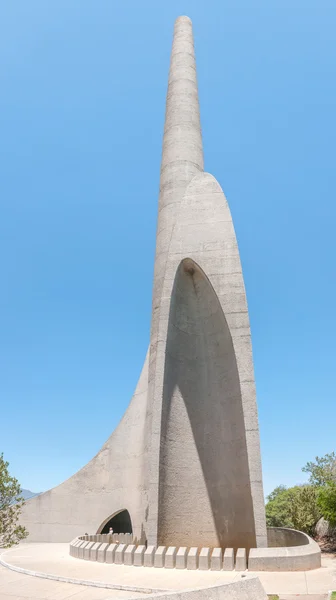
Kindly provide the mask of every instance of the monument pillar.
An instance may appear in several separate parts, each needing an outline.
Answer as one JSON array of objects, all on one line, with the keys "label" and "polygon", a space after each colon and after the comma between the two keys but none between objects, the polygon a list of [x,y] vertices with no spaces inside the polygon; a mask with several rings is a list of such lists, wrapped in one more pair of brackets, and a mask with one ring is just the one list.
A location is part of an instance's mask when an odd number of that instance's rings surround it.
[{"label": "monument pillar", "polygon": [[148,497],[146,532],[149,543],[164,545],[253,547],[257,545],[267,545],[259,441],[259,436],[248,312],[238,247],[228,204],[218,183],[211,175],[203,172],[203,155],[192,25],[188,17],[180,17],[175,24],[167,97],[162,157],[150,345],[147,425],[148,455],[147,489]]},{"label": "monument pillar", "polygon": [[[259,440],[259,434],[248,310],[238,247],[229,207],[219,183],[203,169],[203,155],[192,26],[189,18],[181,17],[176,21],[170,67],[163,142],[154,275],[150,347],[133,397],[120,423],[95,457],[74,475],[58,486],[26,502],[22,512],[22,523],[29,531],[29,542],[66,542],[85,532],[100,532],[119,515],[126,515],[135,542],[169,546],[182,546],[248,548],[267,545]],[[89,430],[78,435],[91,435]]]}]

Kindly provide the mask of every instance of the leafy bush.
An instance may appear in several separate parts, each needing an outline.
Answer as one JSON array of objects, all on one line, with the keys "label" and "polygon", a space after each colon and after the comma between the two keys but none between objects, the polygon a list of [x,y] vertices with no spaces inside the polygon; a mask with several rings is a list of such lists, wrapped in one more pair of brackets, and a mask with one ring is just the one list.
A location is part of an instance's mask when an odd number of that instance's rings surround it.
[{"label": "leafy bush", "polygon": [[336,454],[333,452],[322,457],[316,457],[314,462],[308,462],[303,469],[304,472],[310,473],[309,482],[317,489],[317,502],[321,515],[329,522],[332,527],[336,527]]},{"label": "leafy bush", "polygon": [[331,527],[336,527],[336,483],[330,482],[318,489],[317,503],[323,517],[330,523]]},{"label": "leafy bush", "polygon": [[304,472],[310,473],[309,482],[312,486],[320,487],[325,485],[331,482],[336,482],[336,454],[333,452],[322,457],[316,457],[315,460],[316,462],[311,461],[306,464],[302,469],[303,473]]},{"label": "leafy bush", "polygon": [[26,529],[18,524],[19,517],[24,501],[20,495],[22,490],[16,478],[10,476],[8,469],[9,463],[5,461],[2,454],[0,454],[0,546],[9,547],[17,543],[21,540],[27,537],[28,533]]},{"label": "leafy bush", "polygon": [[309,484],[290,488],[280,485],[267,497],[266,512],[267,526],[295,528],[312,535],[317,522],[322,515],[329,522],[332,527],[336,527],[336,454],[333,452],[322,457],[316,457],[314,461],[308,462],[302,470],[309,474]]},{"label": "leafy bush", "polygon": [[284,486],[278,486],[268,497],[268,502],[266,505],[266,521],[268,526],[294,528],[312,535],[316,523],[320,516],[320,510],[317,501],[318,492],[314,486],[306,485],[287,488]]}]

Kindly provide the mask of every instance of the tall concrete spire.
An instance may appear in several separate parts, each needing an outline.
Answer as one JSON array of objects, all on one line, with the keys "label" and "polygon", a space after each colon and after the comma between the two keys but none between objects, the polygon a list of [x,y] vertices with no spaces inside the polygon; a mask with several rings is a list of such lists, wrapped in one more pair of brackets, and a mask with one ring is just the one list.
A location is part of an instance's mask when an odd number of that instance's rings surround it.
[{"label": "tall concrete spire", "polygon": [[178,204],[187,185],[198,171],[203,171],[203,153],[195,57],[192,27],[191,21],[188,17],[182,16],[177,19],[175,23],[173,44],[172,48],[166,106],[166,113],[163,142],[160,185],[160,194],[159,211],[169,204]]},{"label": "tall concrete spire", "polygon": [[159,203],[154,274],[152,318],[150,343],[147,435],[149,459],[148,463],[149,517],[148,523],[150,543],[157,544],[158,513],[159,465],[158,461],[160,442],[160,427],[163,378],[162,365],[164,360],[165,348],[162,340],[166,333],[166,322],[162,318],[162,301],[163,287],[169,252],[169,246],[182,200],[188,185],[197,173],[203,172],[203,154],[196,68],[192,24],[191,20],[185,16],[181,16],[175,21],[173,42],[171,55],[162,152]]},{"label": "tall concrete spire", "polygon": [[175,24],[167,97],[161,169],[153,292],[150,348],[133,398],[121,422],[96,456],[74,476],[57,487],[26,503],[22,520],[29,530],[31,541],[68,541],[86,531],[101,533],[111,526],[117,531],[131,523],[135,542],[169,546],[260,547],[267,545],[255,388],[248,312],[238,247],[229,207],[221,187],[212,175],[204,172],[195,60],[191,20],[181,16]]}]

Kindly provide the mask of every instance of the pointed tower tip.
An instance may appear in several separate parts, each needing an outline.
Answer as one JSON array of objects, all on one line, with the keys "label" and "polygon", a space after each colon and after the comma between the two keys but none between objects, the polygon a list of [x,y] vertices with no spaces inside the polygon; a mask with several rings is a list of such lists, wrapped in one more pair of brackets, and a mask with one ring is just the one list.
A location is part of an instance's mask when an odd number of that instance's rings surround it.
[{"label": "pointed tower tip", "polygon": [[[173,42],[171,56],[166,106],[166,114],[164,132],[161,167],[160,190],[160,212],[163,206],[174,204],[178,205],[187,186],[196,173],[203,171],[203,155],[198,96],[196,68],[192,27],[191,19],[185,16],[180,16],[175,22]],[[169,209],[172,215],[174,210]]]},{"label": "pointed tower tip", "polygon": [[187,23],[191,25],[192,23],[191,19],[187,16],[182,15],[177,18],[175,22],[175,26],[185,23],[186,25]]}]

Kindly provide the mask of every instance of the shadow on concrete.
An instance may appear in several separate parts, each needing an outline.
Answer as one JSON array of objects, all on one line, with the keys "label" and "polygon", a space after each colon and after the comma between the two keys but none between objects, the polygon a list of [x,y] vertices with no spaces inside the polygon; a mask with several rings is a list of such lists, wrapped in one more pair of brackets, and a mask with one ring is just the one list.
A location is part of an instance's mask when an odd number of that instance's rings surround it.
[{"label": "shadow on concrete", "polygon": [[239,378],[233,343],[226,319],[214,289],[200,267],[190,259],[185,259],[180,264],[175,277],[170,309],[166,351],[161,432],[159,502],[159,544],[166,545],[241,547],[249,548],[256,545],[243,411]]}]

